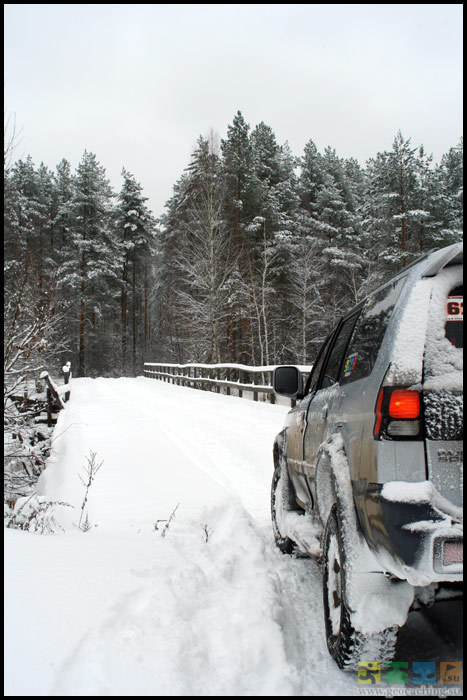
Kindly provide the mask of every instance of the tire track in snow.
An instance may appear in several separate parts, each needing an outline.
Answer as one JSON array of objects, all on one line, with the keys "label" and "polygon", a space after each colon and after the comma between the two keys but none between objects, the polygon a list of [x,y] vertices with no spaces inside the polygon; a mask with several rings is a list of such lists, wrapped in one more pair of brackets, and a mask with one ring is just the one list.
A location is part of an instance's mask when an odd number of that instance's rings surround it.
[{"label": "tire track in snow", "polygon": [[244,511],[237,506],[212,508],[213,534],[206,543],[193,528],[172,529],[165,539],[157,537],[154,544],[153,559],[138,575],[143,584],[138,590],[118,600],[112,613],[104,623],[88,633],[72,656],[63,666],[53,690],[53,695],[197,695],[204,696],[227,695],[297,695],[284,652],[281,630],[273,618],[274,588],[264,565],[263,549]]},{"label": "tire track in snow", "polygon": [[[272,473],[272,450],[274,437],[281,427],[287,408],[270,405],[172,385],[143,378],[141,380],[119,380],[118,390],[104,379],[98,380],[100,390],[116,398],[124,396],[136,412],[153,419],[169,438],[194,462],[198,468],[237,496],[248,510],[256,516],[260,513],[269,521],[269,492]],[[277,412],[277,430],[274,426],[269,409]]]},{"label": "tire track in snow", "polygon": [[[252,530],[262,543],[264,554],[263,569],[268,574],[275,592],[272,618],[280,626],[283,646],[293,681],[294,695],[328,694],[332,695],[341,694],[349,695],[356,694],[356,679],[339,671],[329,656],[325,642],[322,607],[321,574],[315,561],[291,559],[278,552],[273,542],[269,513],[269,491],[272,472],[272,434],[264,453],[266,474],[259,469],[249,471],[243,463],[231,453],[231,434],[233,421],[229,416],[229,402],[232,407],[232,415],[237,415],[231,398],[185,389],[168,385],[158,392],[159,383],[121,383],[117,390],[102,380],[100,390],[116,398],[124,396],[134,412],[152,416],[170,439],[175,441],[193,459],[193,441],[197,451],[203,454],[203,460],[195,460],[198,467],[231,491],[249,512],[252,519]],[[207,426],[202,414],[193,415],[192,404],[199,404],[200,398],[210,409],[215,401],[219,407]],[[242,442],[249,442],[255,433],[249,422],[246,426],[235,424],[237,431],[244,430],[240,443],[234,441],[235,449]],[[245,412],[257,412],[258,404],[242,401]],[[220,454],[225,456],[224,470],[228,464],[228,476],[214,460]],[[177,418],[177,432],[173,428],[173,407],[168,396],[173,396]],[[258,497],[264,499],[264,508],[258,508],[255,501]],[[206,439],[206,431],[210,432],[211,439]],[[161,405],[167,410],[161,416]],[[254,499],[246,497],[253,491]],[[233,469],[238,469],[238,475],[233,474]]]}]

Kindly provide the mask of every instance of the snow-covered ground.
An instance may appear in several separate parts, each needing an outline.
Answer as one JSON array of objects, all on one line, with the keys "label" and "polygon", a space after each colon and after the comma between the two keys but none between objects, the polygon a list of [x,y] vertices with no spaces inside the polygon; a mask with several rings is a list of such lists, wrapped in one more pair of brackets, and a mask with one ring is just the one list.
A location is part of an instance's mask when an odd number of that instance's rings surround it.
[{"label": "snow-covered ground", "polygon": [[[275,549],[270,522],[269,505],[273,441],[289,408],[184,388],[145,378],[131,379],[78,379],[73,381],[72,398],[60,415],[54,434],[53,453],[37,487],[42,496],[74,505],[74,509],[57,506],[54,514],[65,530],[51,535],[5,530],[5,696],[150,696],[177,695],[210,696],[314,695],[347,696],[359,694],[356,674],[340,672],[328,654],[324,638],[320,572],[314,560],[288,558]],[[76,529],[85,492],[83,468],[92,450],[101,466],[90,489],[86,509],[91,527],[86,533]]]}]

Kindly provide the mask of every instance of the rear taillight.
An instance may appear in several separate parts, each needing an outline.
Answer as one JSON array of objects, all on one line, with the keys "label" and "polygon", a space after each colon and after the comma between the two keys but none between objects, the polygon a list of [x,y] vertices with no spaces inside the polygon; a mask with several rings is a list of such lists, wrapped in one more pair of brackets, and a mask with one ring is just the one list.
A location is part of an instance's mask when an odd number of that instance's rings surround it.
[{"label": "rear taillight", "polygon": [[373,434],[376,439],[413,439],[419,437],[421,429],[420,395],[418,391],[397,387],[385,387],[380,390],[375,409],[375,421]]},{"label": "rear taillight", "polygon": [[395,389],[391,392],[389,404],[389,414],[391,418],[402,419],[414,419],[419,418],[420,412],[420,394],[416,391],[404,389]]}]

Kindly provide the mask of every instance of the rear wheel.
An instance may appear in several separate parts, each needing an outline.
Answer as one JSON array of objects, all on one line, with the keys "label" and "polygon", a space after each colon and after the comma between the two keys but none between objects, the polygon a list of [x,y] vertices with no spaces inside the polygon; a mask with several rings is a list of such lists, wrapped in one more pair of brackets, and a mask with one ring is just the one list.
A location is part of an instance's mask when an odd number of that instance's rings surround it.
[{"label": "rear wheel", "polygon": [[334,504],[328,518],[324,535],[323,550],[323,598],[325,621],[325,627],[328,650],[340,668],[347,670],[357,670],[359,661],[390,661],[394,655],[397,638],[397,627],[392,627],[382,631],[367,635],[355,630],[351,621],[351,612],[348,607],[346,597],[346,580],[350,574],[346,565],[342,534],[340,530],[337,512],[337,504]]}]

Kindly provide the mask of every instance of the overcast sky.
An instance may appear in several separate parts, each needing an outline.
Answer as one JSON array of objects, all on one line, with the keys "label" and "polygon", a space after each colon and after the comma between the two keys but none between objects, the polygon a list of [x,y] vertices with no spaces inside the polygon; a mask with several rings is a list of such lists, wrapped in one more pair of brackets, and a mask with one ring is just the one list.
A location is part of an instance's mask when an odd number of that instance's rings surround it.
[{"label": "overcast sky", "polygon": [[76,168],[85,149],[96,154],[116,191],[120,189],[122,166],[131,172],[142,185],[155,215],[159,216],[200,137],[213,129],[223,139],[238,109],[253,129],[261,120],[272,128],[280,144],[288,141],[293,153],[301,157],[305,144],[312,138],[320,151],[330,144],[341,157],[356,157],[362,165],[379,151],[389,150],[399,128],[415,147],[421,144],[438,160],[462,137],[462,4],[357,5],[283,4],[268,5],[220,4],[122,5],[6,4],[5,9],[5,113],[14,115],[23,135],[14,157],[31,155],[37,166],[42,161],[52,168],[64,157]]}]

